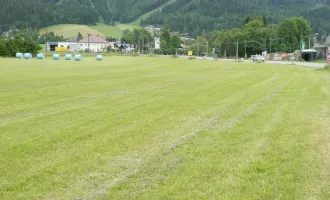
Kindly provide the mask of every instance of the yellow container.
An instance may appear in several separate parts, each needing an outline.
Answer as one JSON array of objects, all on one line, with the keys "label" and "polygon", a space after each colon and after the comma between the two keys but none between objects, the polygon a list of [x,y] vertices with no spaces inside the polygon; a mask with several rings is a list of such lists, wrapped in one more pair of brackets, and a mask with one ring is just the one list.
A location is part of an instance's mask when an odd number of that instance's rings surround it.
[{"label": "yellow container", "polygon": [[55,50],[57,52],[66,52],[68,50],[67,47],[56,47]]}]

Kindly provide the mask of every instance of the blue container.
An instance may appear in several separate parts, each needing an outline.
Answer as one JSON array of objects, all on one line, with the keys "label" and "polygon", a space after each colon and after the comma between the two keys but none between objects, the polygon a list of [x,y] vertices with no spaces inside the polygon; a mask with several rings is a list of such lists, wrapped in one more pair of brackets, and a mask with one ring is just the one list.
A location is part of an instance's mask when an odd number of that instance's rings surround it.
[{"label": "blue container", "polygon": [[24,57],[23,55],[24,59],[31,59],[32,58],[32,54],[30,53],[24,53]]},{"label": "blue container", "polygon": [[66,54],[65,56],[65,60],[72,60],[72,54]]},{"label": "blue container", "polygon": [[53,54],[53,60],[60,60],[60,55],[58,54]]},{"label": "blue container", "polygon": [[82,56],[80,55],[75,55],[75,61],[82,61]]},{"label": "blue container", "polygon": [[103,60],[103,56],[101,55],[97,55],[97,59],[98,61],[102,61]]},{"label": "blue container", "polygon": [[37,55],[37,59],[40,59],[41,60],[45,58],[44,54],[40,54],[42,53],[38,54]]},{"label": "blue container", "polygon": [[17,52],[16,54],[16,58],[23,58],[23,53],[21,53]]}]

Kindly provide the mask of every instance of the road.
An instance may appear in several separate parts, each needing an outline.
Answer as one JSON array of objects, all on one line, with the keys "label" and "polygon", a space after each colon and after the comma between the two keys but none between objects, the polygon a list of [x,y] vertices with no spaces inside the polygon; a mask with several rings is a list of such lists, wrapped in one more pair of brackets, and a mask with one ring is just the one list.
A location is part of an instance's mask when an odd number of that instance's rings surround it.
[{"label": "road", "polygon": [[[306,67],[313,68],[322,68],[327,64],[325,63],[318,63],[306,62],[288,61],[265,61],[266,63],[273,64],[288,65],[292,64],[294,65]],[[197,59],[201,59],[214,60],[214,58],[210,57],[196,57]],[[220,61],[235,61],[235,59],[217,59]],[[241,60],[244,62],[252,62],[252,60]],[[182,57],[186,57],[188,56],[184,56]]]}]

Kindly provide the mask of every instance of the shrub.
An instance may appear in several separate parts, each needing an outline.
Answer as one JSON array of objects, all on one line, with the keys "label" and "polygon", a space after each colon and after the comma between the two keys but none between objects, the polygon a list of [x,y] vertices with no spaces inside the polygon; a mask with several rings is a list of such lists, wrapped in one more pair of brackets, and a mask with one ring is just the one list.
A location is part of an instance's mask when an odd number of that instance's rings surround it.
[{"label": "shrub", "polygon": [[15,57],[16,53],[19,52],[27,52],[33,54],[31,55],[35,55],[39,52],[38,51],[42,49],[39,44],[29,39],[24,39],[20,37],[17,37],[13,39],[8,39],[0,38],[0,56],[8,57],[10,56]]}]

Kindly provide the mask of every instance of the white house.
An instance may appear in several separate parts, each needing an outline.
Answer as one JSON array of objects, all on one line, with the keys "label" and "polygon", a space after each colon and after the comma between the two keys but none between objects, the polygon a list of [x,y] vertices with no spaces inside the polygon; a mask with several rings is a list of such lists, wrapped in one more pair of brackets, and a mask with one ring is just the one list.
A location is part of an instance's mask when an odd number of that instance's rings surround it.
[{"label": "white house", "polygon": [[160,48],[160,38],[159,37],[155,37],[154,40],[154,46],[156,50],[159,50]]},{"label": "white house", "polygon": [[90,35],[90,36],[83,39],[79,41],[78,40],[79,50],[86,51],[90,50],[88,51],[92,52],[102,52],[106,51],[107,47],[109,44],[109,42],[105,40],[105,39],[98,36],[96,36]]}]

